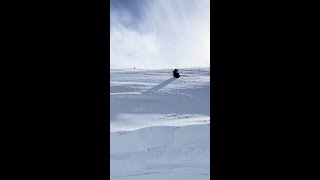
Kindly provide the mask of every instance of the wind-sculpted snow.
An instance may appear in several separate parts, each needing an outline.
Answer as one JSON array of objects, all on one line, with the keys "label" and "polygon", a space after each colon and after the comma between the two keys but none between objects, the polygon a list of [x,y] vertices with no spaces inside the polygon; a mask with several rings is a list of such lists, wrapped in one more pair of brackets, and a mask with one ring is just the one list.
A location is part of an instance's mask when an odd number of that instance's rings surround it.
[{"label": "wind-sculpted snow", "polygon": [[126,179],[130,180],[139,179],[167,179],[209,179],[210,175],[210,140],[210,73],[209,68],[191,68],[178,70],[181,76],[179,79],[172,78],[172,70],[147,70],[133,69],[111,70],[110,75],[110,116],[111,153],[110,155],[111,179]]},{"label": "wind-sculpted snow", "polygon": [[132,180],[137,179],[183,179],[209,179],[210,175],[209,167],[210,161],[210,128],[208,123],[204,125],[194,125],[179,127],[175,127],[161,126],[145,128],[134,131],[125,132],[115,132],[111,133],[110,165],[111,169],[111,179],[128,179]]}]

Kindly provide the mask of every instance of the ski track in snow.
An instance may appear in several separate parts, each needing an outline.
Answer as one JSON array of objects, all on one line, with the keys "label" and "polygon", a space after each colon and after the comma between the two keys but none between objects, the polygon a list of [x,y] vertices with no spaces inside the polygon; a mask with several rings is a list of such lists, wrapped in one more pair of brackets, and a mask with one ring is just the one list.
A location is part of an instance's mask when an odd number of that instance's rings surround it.
[{"label": "ski track in snow", "polygon": [[143,179],[201,179],[210,179],[210,136],[210,72],[209,68],[190,68],[188,69],[180,69],[179,73],[182,76],[178,79],[172,78],[172,70],[150,70],[128,69],[117,70],[111,69],[110,78],[110,130],[111,152],[110,157],[111,179],[128,180]]}]

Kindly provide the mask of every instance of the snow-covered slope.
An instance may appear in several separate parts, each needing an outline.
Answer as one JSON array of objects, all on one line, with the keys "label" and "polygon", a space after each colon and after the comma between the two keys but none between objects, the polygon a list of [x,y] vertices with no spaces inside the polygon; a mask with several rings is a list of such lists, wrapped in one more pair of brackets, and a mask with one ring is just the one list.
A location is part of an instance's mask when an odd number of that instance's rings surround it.
[{"label": "snow-covered slope", "polygon": [[172,78],[172,70],[145,70],[133,69],[111,70],[110,89],[110,108],[111,115],[110,130],[111,152],[110,157],[111,175],[111,179],[126,179],[130,180],[139,179],[209,179],[210,175],[210,136],[210,73],[209,68],[192,68],[179,70],[181,77],[178,79]]}]

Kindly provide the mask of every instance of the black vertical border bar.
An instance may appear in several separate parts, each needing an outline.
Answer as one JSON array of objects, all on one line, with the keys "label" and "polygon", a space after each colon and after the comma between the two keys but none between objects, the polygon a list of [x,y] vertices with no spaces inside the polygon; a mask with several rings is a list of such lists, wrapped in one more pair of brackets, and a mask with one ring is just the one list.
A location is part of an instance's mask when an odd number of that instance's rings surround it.
[{"label": "black vertical border bar", "polygon": [[108,11],[104,11],[107,13],[105,16],[107,20],[107,24],[106,29],[108,33],[104,34],[107,36],[108,42],[108,53],[106,59],[108,59],[107,67],[105,67],[105,73],[103,77],[108,79],[105,79],[105,82],[109,82],[104,84],[105,85],[106,99],[109,101],[105,102],[107,101],[104,102],[107,103],[108,110],[107,111],[108,113],[104,119],[108,119],[108,120],[106,123],[108,124],[104,126],[108,128],[107,131],[104,131],[108,134],[107,135],[103,137],[107,138],[108,145],[107,143],[106,147],[107,145],[107,155],[108,161],[106,162],[107,164],[106,166],[108,170],[107,169],[108,175],[108,179],[110,179],[110,113],[111,115],[110,110],[110,61],[111,63],[110,54],[110,2],[111,4],[110,0],[106,1],[103,2],[106,2],[105,7],[107,7]]},{"label": "black vertical border bar", "polygon": [[224,114],[223,93],[224,89],[223,82],[223,51],[223,30],[224,26],[223,21],[223,11],[222,2],[218,0],[215,0],[210,3],[210,40],[210,61],[211,66],[210,71],[210,95],[211,93],[210,100],[211,122],[210,141],[211,157],[210,161],[211,177],[212,179],[219,180],[224,179],[224,158],[223,154],[224,150],[223,141],[223,129],[224,125],[223,120]]},{"label": "black vertical border bar", "polygon": [[99,179],[106,179],[110,178],[110,162],[109,158],[110,154],[110,125],[109,121],[110,117],[110,90],[109,86],[110,82],[110,35],[109,31],[110,29],[110,0],[99,0],[97,6],[98,10],[96,16],[97,14],[97,23],[98,35],[96,38],[98,47],[97,52],[98,57],[97,59],[96,70],[97,88],[99,96],[98,103],[100,106],[97,113],[100,114],[98,124],[99,129],[98,134],[100,147],[97,148],[101,158],[99,163],[100,165],[98,171]]}]

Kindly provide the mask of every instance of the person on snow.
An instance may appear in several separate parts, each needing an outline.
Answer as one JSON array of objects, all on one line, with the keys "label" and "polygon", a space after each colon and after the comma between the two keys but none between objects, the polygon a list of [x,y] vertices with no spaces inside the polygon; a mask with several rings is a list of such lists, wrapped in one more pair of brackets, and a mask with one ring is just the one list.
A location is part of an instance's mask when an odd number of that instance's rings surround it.
[{"label": "person on snow", "polygon": [[177,69],[173,70],[173,75],[175,78],[179,78],[180,77],[179,73]]}]

